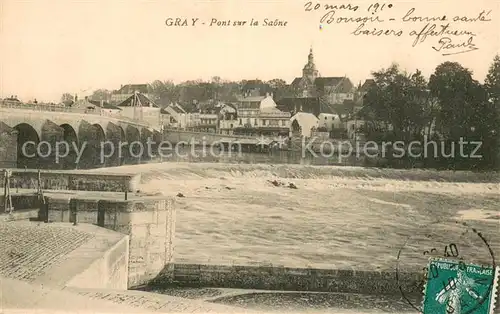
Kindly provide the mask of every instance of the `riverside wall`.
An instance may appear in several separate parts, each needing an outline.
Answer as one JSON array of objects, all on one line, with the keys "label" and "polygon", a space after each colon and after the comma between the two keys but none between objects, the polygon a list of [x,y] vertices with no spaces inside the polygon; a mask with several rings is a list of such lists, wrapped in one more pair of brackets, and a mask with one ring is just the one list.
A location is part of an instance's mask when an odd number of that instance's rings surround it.
[{"label": "riverside wall", "polygon": [[159,276],[152,281],[152,286],[159,287],[173,286],[184,287],[215,287],[271,290],[352,293],[387,295],[400,295],[400,287],[405,291],[412,291],[423,279],[420,273],[399,273],[397,279],[395,271],[366,271],[334,269],[292,268],[276,266],[219,265],[187,264],[173,263],[168,266]]},{"label": "riverside wall", "polygon": [[61,222],[93,224],[128,235],[129,239],[128,288],[146,284],[155,277],[167,266],[173,262],[175,223],[175,209],[173,199],[156,198],[122,201],[114,200],[68,198],[54,197],[46,197],[45,209],[40,211],[40,220],[51,222]]},{"label": "riverside wall", "polygon": [[[126,192],[132,192],[136,191],[141,179],[140,174],[113,174],[93,173],[85,171],[71,170],[53,170],[49,171],[40,171],[41,188],[45,190],[60,190],[83,191]],[[36,189],[38,186],[38,171],[34,169],[10,169],[12,172],[10,188]],[[0,188],[4,188],[4,172],[0,170]]]},{"label": "riverside wall", "polygon": [[[122,290],[128,290],[128,279],[129,257],[130,253],[129,248],[129,236],[123,235],[122,239],[104,252],[100,254],[98,258],[91,261],[89,266],[82,272],[71,278],[65,285],[69,287]],[[78,260],[77,262],[81,261],[81,257],[77,256]],[[76,250],[79,251],[83,249],[81,248]]]}]

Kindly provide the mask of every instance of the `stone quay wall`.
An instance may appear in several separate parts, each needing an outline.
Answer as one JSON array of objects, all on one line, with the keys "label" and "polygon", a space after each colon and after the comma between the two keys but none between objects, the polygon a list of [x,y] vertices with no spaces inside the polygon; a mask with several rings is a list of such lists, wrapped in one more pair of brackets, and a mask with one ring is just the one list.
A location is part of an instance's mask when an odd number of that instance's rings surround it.
[{"label": "stone quay wall", "polygon": [[387,272],[304,268],[292,268],[273,266],[206,265],[198,264],[179,264],[175,263],[170,265],[152,282],[152,286],[163,287],[167,286],[194,287],[215,287],[271,290],[294,291],[334,292],[345,293],[361,293],[387,295],[400,294],[399,284],[404,291],[410,291],[422,281],[421,273],[399,273],[399,282],[394,271]]},{"label": "stone quay wall", "polygon": [[128,288],[146,284],[153,279],[166,267],[173,262],[175,230],[175,208],[173,199],[155,198],[146,198],[139,200],[120,201],[116,200],[82,199],[74,198],[62,199],[58,197],[46,197],[46,206],[40,213],[40,219],[50,222],[62,222],[95,224],[105,228],[129,235]]},{"label": "stone quay wall", "polygon": [[187,145],[194,141],[196,145],[211,145],[223,139],[230,139],[235,140],[242,139],[246,139],[253,138],[248,136],[234,135],[227,135],[214,133],[200,132],[190,131],[178,130],[166,129],[163,134],[163,140],[173,145],[180,143],[184,143]]},{"label": "stone quay wall", "polygon": [[101,288],[117,290],[127,290],[128,286],[129,247],[129,236],[124,236],[121,240],[108,250],[99,258],[93,262],[89,266],[85,271],[72,278],[69,282],[66,283],[66,286],[82,288]]},{"label": "stone quay wall", "polygon": [[[11,197],[13,209],[15,210],[39,209],[39,198],[36,194],[32,193],[23,193],[21,194],[13,194]],[[6,212],[4,204],[5,204],[5,197],[2,192],[0,196],[0,214],[4,213]]]},{"label": "stone quay wall", "polygon": [[[53,170],[51,171],[41,171],[40,177],[41,179],[41,188],[47,190],[64,190],[93,191],[116,192],[132,192],[136,191],[141,179],[140,174],[104,174],[90,173],[86,171],[64,170]],[[11,190],[17,188],[36,189],[38,184],[38,171],[33,169],[11,169],[12,173],[11,182],[10,186]],[[0,188],[4,188],[4,173],[0,170]]]}]

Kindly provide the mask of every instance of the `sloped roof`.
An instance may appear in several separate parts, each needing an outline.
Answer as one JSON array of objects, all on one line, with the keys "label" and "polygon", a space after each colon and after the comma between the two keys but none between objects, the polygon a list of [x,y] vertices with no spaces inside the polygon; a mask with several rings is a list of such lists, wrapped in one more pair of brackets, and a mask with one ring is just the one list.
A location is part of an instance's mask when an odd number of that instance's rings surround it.
[{"label": "sloped roof", "polygon": [[[332,87],[338,86],[343,80],[350,80],[346,77],[345,76],[341,77],[317,77],[314,81],[314,85],[320,90],[324,88],[325,86]],[[302,78],[303,77],[296,77],[292,82],[290,85],[295,88],[301,82]]]},{"label": "sloped roof", "polygon": [[132,95],[118,105],[118,107],[128,107],[135,106],[136,97],[136,95],[139,101],[139,102],[142,107],[150,107],[149,104],[153,105],[152,106],[152,107],[159,108],[155,103],[142,93],[138,93],[133,95]]},{"label": "sloped roof", "polygon": [[176,103],[173,106],[181,113],[187,113],[187,110],[185,110],[185,106],[181,106],[180,104]]},{"label": "sloped roof", "polygon": [[291,83],[290,85],[293,86],[295,86],[299,84],[302,78],[303,77],[296,77]]},{"label": "sloped roof", "polygon": [[273,90],[269,84],[262,82],[258,80],[250,80],[246,81],[241,90],[244,92],[251,90],[259,90],[259,93],[261,96],[267,94],[265,93],[269,93],[273,92]]},{"label": "sloped roof", "polygon": [[241,96],[237,98],[238,101],[243,102],[259,102],[266,98],[265,96],[259,96],[241,97]]},{"label": "sloped roof", "polygon": [[168,114],[170,113],[165,109],[169,108],[175,112],[179,114],[186,113],[178,107],[178,106],[170,104],[170,105],[165,108],[163,108],[161,109],[161,113]]},{"label": "sloped roof", "polygon": [[294,115],[294,116],[290,118],[291,123],[292,122],[296,120],[299,125],[304,129],[310,130],[313,127],[318,127],[319,123],[319,119],[313,114],[304,112],[299,112]]},{"label": "sloped roof", "polygon": [[132,94],[135,92],[146,94],[148,93],[148,84],[128,84],[123,86],[114,94]]},{"label": "sloped roof", "polygon": [[328,86],[336,86],[346,78],[344,77],[319,77],[315,79],[315,85],[319,87]]},{"label": "sloped roof", "polygon": [[359,91],[364,92],[368,91],[369,88],[375,84],[375,80],[373,79],[366,79],[362,86],[361,86]]},{"label": "sloped roof", "polygon": [[277,102],[278,106],[283,107],[287,107],[290,105],[296,106],[297,105],[316,106],[319,102],[319,98],[315,97],[286,97],[281,99]]}]

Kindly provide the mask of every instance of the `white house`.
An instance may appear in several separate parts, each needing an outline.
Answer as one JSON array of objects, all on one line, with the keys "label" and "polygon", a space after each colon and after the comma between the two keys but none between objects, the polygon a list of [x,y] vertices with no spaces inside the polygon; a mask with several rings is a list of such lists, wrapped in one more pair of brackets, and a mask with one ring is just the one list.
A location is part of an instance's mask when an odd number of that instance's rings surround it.
[{"label": "white house", "polygon": [[239,98],[236,105],[238,120],[238,124],[235,129],[235,133],[249,135],[264,135],[273,136],[284,135],[288,136],[289,134],[290,113],[279,110],[271,95],[267,94],[266,96],[251,96]]},{"label": "white house", "polygon": [[298,112],[292,117],[290,119],[291,130],[292,134],[306,137],[310,137],[312,133],[312,128],[317,129],[319,126],[319,119],[314,115],[310,113],[302,112]]},{"label": "white house", "polygon": [[235,107],[231,105],[227,104],[220,104],[219,116],[218,125],[218,130],[220,134],[226,134],[228,135],[233,134],[235,126],[236,127],[238,122],[237,117],[237,111]]},{"label": "white house", "polygon": [[181,106],[177,104],[171,104],[161,110],[162,119],[162,123],[165,127],[182,128],[186,128],[187,124],[187,114],[185,110]]}]

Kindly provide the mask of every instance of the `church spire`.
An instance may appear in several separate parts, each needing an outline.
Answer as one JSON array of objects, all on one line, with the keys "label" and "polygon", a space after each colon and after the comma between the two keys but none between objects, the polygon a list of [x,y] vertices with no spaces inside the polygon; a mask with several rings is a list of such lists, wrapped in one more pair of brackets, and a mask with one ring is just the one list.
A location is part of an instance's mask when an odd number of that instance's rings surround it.
[{"label": "church spire", "polygon": [[308,57],[308,63],[304,66],[303,71],[303,77],[307,77],[312,81],[314,81],[319,75],[314,62],[314,58],[312,46],[311,44],[310,51]]}]

